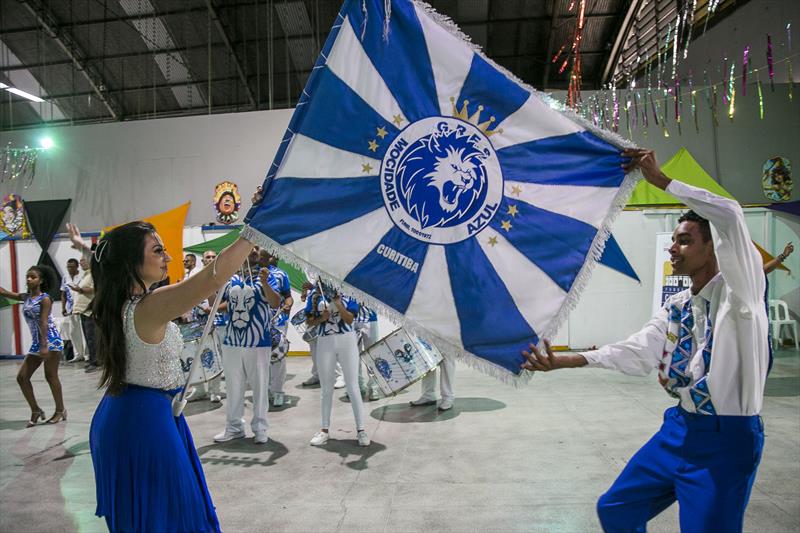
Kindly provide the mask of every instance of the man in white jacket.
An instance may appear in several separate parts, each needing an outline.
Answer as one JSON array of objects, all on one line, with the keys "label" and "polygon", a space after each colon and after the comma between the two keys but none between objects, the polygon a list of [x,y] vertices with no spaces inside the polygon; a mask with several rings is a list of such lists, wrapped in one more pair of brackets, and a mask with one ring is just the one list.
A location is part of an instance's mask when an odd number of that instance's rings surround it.
[{"label": "man in white jacket", "polygon": [[745,511],[763,449],[764,435],[760,414],[768,365],[768,323],[763,298],[765,286],[762,261],[749,236],[741,207],[734,201],[670,179],[659,170],[652,150],[624,150],[626,172],[640,168],[647,181],[677,197],[693,210],[681,216],[669,251],[674,274],[691,277],[692,287],[671,297],[642,330],[625,340],[580,354],[556,356],[545,341],[545,351],[532,345],[523,368],[542,371],[587,366],[617,370],[630,375],[645,376],[658,367],[659,382],[679,403],[665,412],[662,428],[633,456],[612,486],[600,499],[596,509],[605,532],[645,531],[646,522],[678,500],[681,531],[741,531]]}]

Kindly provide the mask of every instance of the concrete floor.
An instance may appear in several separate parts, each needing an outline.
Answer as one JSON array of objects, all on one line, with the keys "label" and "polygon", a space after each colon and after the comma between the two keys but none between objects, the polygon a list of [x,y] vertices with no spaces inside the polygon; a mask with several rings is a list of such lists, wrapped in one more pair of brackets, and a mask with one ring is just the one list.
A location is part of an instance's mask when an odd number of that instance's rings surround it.
[{"label": "concrete floor", "polygon": [[[206,402],[191,403],[186,412],[223,529],[229,532],[271,531],[318,532],[495,531],[576,532],[599,531],[594,509],[597,497],[610,485],[630,457],[659,427],[663,410],[673,403],[656,383],[655,375],[641,380],[602,370],[563,371],[536,376],[530,385],[517,390],[459,364],[456,386],[457,398],[454,410],[438,415],[433,407],[409,409],[407,402],[417,396],[418,386],[396,397],[368,403],[368,431],[374,441],[370,448],[357,448],[349,404],[335,400],[331,442],[324,448],[311,448],[307,442],[319,426],[319,389],[302,389],[299,384],[309,375],[310,361],[306,356],[290,358],[286,391],[291,404],[270,413],[271,441],[265,446],[254,445],[251,438],[217,445],[211,439],[224,425],[224,407]],[[93,474],[88,445],[88,425],[101,393],[95,389],[96,377],[69,365],[61,366],[69,422],[24,429],[29,412],[14,380],[19,361],[0,361],[0,532],[105,532],[104,522],[96,517]],[[793,350],[780,351],[767,386],[765,406],[766,447],[746,517],[745,530],[762,533],[800,531],[800,356]],[[677,507],[673,506],[650,523],[650,532],[677,531]],[[49,417],[54,406],[41,371],[35,377],[36,392]]]}]

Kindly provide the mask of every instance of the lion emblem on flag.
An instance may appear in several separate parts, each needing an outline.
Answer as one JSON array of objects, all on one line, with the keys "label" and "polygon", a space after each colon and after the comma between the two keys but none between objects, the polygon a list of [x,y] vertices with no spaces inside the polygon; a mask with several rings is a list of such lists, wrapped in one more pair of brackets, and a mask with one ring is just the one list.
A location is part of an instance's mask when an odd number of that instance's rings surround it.
[{"label": "lion emblem on flag", "polygon": [[406,211],[420,223],[421,228],[438,227],[447,227],[461,223],[477,211],[486,195],[487,180],[484,161],[489,155],[478,147],[479,137],[467,132],[463,126],[452,127],[446,121],[437,125],[437,131],[420,138],[406,150],[398,166],[399,189]]}]

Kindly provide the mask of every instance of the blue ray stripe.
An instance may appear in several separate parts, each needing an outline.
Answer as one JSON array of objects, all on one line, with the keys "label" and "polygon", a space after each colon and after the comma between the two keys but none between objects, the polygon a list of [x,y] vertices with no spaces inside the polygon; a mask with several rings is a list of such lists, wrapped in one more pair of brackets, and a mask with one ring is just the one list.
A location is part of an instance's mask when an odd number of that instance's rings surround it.
[{"label": "blue ray stripe", "polygon": [[604,251],[599,261],[600,263],[625,275],[641,283],[639,278],[613,235],[610,235],[606,242]]},{"label": "blue ray stripe", "polygon": [[[294,131],[297,131],[304,118],[307,109],[306,105],[312,94],[316,92],[318,74],[324,70],[324,64],[338,36],[339,31],[343,23],[346,4],[344,4],[340,10],[329,33],[324,45],[317,59],[296,107],[283,138],[274,157],[272,164],[267,171],[263,186],[265,198],[268,193],[278,169],[284,157]],[[252,205],[243,221],[248,224],[262,204]]]},{"label": "blue ray stripe", "polygon": [[[387,41],[383,40],[384,9],[382,0],[367,0],[367,28],[361,43],[366,53],[398,103],[406,118],[411,122],[439,114],[437,95],[429,54],[420,23],[415,12],[412,2],[393,2],[389,28],[389,37]],[[361,2],[351,2],[347,15],[357,37],[361,38],[364,19]]]},{"label": "blue ray stripe", "polygon": [[284,178],[273,180],[269,197],[265,199],[249,224],[282,245],[322,232],[348,222],[382,207],[383,201],[377,176],[344,178]]},{"label": "blue ray stripe", "polygon": [[[308,103],[305,119],[299,124],[297,132],[329,145],[372,158],[380,159],[398,131],[394,125],[385,121],[376,111],[328,68],[323,68],[316,79],[318,83],[314,97]],[[375,132],[378,127],[386,127],[388,134],[384,139],[376,139]],[[369,150],[369,140],[376,140],[379,146],[375,152]]]},{"label": "blue ray stripe", "polygon": [[414,293],[429,245],[409,236],[396,227],[392,227],[381,239],[378,244],[347,276],[344,281],[364,291],[400,312],[404,314]]},{"label": "blue ray stripe", "polygon": [[460,323],[462,343],[467,350],[516,374],[520,374],[520,365],[524,360],[521,352],[531,342],[538,342],[538,337],[519,312],[509,292],[475,239],[471,238],[445,248],[446,259],[456,308]]},{"label": "blue ray stripe", "polygon": [[484,108],[480,116],[480,122],[488,121],[491,116],[495,117],[494,128],[506,118],[520,108],[531,95],[516,83],[509,79],[477,54],[474,54],[471,67],[457,101],[457,108],[461,111],[464,100],[469,100],[468,111],[470,116],[477,110],[480,104]]},{"label": "blue ray stripe", "polygon": [[[562,215],[544,210],[521,201],[516,201],[512,198],[504,198],[496,215],[489,225],[504,236],[511,244],[550,277],[559,287],[568,292],[583,265],[597,231],[594,227],[581,221]],[[517,206],[517,215],[513,217],[507,213],[510,205]],[[512,228],[507,231],[501,226],[504,221],[510,222]]]},{"label": "blue ray stripe", "polygon": [[585,131],[566,135],[546,138],[507,147],[496,151],[498,156],[505,180],[545,184],[568,185],[582,185],[604,187],[618,187],[626,176],[621,167],[622,161],[620,149],[602,140],[591,133]]}]

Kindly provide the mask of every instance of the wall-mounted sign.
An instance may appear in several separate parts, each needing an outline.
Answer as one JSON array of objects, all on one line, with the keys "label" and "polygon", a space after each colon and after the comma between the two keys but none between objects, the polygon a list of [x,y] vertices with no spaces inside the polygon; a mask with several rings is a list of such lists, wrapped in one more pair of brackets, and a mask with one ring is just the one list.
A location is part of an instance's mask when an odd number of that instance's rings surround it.
[{"label": "wall-mounted sign", "polygon": [[220,223],[228,225],[237,221],[241,204],[241,198],[238,191],[238,187],[234,182],[224,181],[216,185],[214,196],[214,205],[217,215],[217,219]]}]

